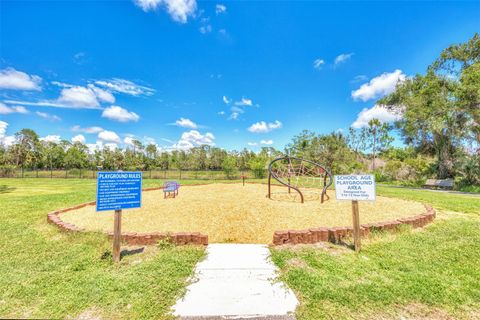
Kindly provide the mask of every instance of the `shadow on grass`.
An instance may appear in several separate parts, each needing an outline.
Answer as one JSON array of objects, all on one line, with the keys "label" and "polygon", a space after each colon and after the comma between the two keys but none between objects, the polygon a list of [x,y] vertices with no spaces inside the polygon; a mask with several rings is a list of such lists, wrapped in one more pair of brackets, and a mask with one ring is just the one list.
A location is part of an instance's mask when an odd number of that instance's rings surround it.
[{"label": "shadow on grass", "polygon": [[7,193],[9,193],[15,190],[17,189],[14,187],[10,187],[6,185],[0,185],[0,194]]},{"label": "shadow on grass", "polygon": [[120,252],[120,257],[123,258],[131,255],[143,253],[145,248],[143,247],[139,247],[141,248],[129,249],[125,249]]}]

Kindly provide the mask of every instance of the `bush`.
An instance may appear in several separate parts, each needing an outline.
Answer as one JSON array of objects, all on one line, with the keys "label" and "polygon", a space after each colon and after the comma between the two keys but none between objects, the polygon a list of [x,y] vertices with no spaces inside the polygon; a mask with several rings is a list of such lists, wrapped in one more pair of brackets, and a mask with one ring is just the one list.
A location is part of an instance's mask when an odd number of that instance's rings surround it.
[{"label": "bush", "polygon": [[16,167],[12,165],[4,165],[0,166],[0,177],[12,177],[14,176],[16,171]]},{"label": "bush", "polygon": [[262,179],[266,177],[266,171],[267,173],[266,166],[266,159],[259,157],[255,158],[252,158],[248,163],[248,165],[250,169],[253,173],[255,178],[260,179]]},{"label": "bush", "polygon": [[236,160],[235,158],[231,156],[227,156],[223,161],[222,166],[223,166],[223,170],[228,180],[229,179],[234,179],[236,176],[238,172],[238,170]]}]

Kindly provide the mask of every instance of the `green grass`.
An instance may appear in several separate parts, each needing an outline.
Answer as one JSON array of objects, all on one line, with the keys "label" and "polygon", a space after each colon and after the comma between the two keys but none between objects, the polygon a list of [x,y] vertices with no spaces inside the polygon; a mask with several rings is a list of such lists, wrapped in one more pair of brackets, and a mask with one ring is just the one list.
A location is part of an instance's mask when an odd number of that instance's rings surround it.
[{"label": "green grass", "polygon": [[377,193],[382,196],[395,197],[427,203],[436,208],[458,212],[475,213],[480,214],[480,196],[474,195],[468,195],[451,193],[441,192],[436,192],[425,190],[415,190],[382,186],[377,186]]},{"label": "green grass", "polygon": [[421,230],[412,230],[405,228],[399,235],[377,234],[364,241],[361,253],[357,254],[346,248],[332,245],[329,249],[323,249],[308,247],[292,249],[272,249],[272,258],[281,270],[281,278],[294,290],[301,300],[301,305],[297,310],[297,319],[398,319],[402,317],[437,319],[473,319],[480,318],[480,222],[480,197],[383,187],[378,187],[378,195],[403,198],[432,204],[437,209],[441,209],[434,223]]},{"label": "green grass", "polygon": [[64,234],[46,223],[46,214],[51,210],[69,206],[94,199],[95,182],[86,180],[15,179],[0,179],[0,275],[0,318],[58,318],[75,317],[82,313],[91,317],[99,315],[105,318],[140,319],[161,319],[170,318],[169,309],[185,288],[186,280],[192,273],[194,265],[204,254],[203,248],[187,246],[181,247],[149,248],[142,253],[126,256],[118,266],[113,264],[107,253],[111,250],[111,243],[104,235],[92,233],[80,234]]},{"label": "green grass", "polygon": [[[0,318],[58,318],[75,317],[81,314],[93,317],[98,315],[107,319],[115,318],[168,319],[170,308],[185,289],[186,281],[194,266],[204,256],[204,249],[195,247],[175,247],[149,248],[143,253],[126,256],[118,266],[114,265],[107,253],[111,250],[111,243],[104,235],[93,233],[73,234],[63,233],[46,223],[46,214],[53,210],[95,199],[95,181],[84,179],[34,179],[0,179],[0,276]],[[409,312],[416,318],[479,318],[480,312],[480,231],[480,197],[383,187],[378,187],[378,194],[430,203],[440,211],[436,222],[419,231],[404,230],[401,234],[389,235],[377,234],[363,243],[363,251],[358,255],[343,247],[333,246],[328,250],[316,248],[272,249],[273,260],[281,269],[281,276],[300,298],[302,304],[297,311],[297,319],[336,319],[345,318],[368,319],[373,318],[392,319]],[[144,187],[160,186],[162,181],[144,180]],[[214,182],[214,181],[179,181],[183,184]]]}]

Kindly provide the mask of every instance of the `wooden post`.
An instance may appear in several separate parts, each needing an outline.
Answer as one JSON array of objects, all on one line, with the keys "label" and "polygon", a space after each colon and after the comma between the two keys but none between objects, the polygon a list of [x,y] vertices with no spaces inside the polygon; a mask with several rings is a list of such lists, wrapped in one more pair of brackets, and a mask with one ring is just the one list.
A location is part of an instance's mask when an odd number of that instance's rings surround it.
[{"label": "wooden post", "polygon": [[355,251],[359,252],[361,248],[360,233],[360,223],[359,214],[358,201],[353,199],[352,204],[352,210],[353,230],[353,235]]},{"label": "wooden post", "polygon": [[114,221],[114,228],[113,245],[113,249],[112,253],[113,257],[113,261],[116,263],[120,263],[120,255],[121,235],[121,218],[122,210],[115,210]]}]

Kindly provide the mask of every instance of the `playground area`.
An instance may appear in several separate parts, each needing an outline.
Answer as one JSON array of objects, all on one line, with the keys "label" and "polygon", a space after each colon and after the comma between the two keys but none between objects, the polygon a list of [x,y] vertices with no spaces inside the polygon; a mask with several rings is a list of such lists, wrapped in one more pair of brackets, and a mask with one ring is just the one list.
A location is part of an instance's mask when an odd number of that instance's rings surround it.
[{"label": "playground area", "polygon": [[[322,204],[318,198],[308,196],[309,192],[313,195],[319,195],[312,189],[306,191],[306,200],[303,204],[295,200],[293,193],[289,195],[286,187],[276,185],[272,186],[272,199],[267,198],[267,185],[263,184],[217,183],[208,185],[182,186],[177,197],[164,199],[162,190],[144,191],[142,197],[142,208],[125,211],[122,218],[122,232],[200,232],[209,235],[209,243],[271,243],[274,230],[293,230],[317,227],[351,226],[351,203],[347,201],[336,201],[333,190],[328,191],[329,199]],[[393,220],[423,213],[425,209],[422,203],[413,201],[378,196],[375,202],[364,202],[360,204],[361,216],[361,223],[370,223]],[[107,232],[113,229],[113,214],[95,212],[95,206],[88,206],[83,208],[67,212],[61,215],[63,221],[73,224],[86,230]]]}]

